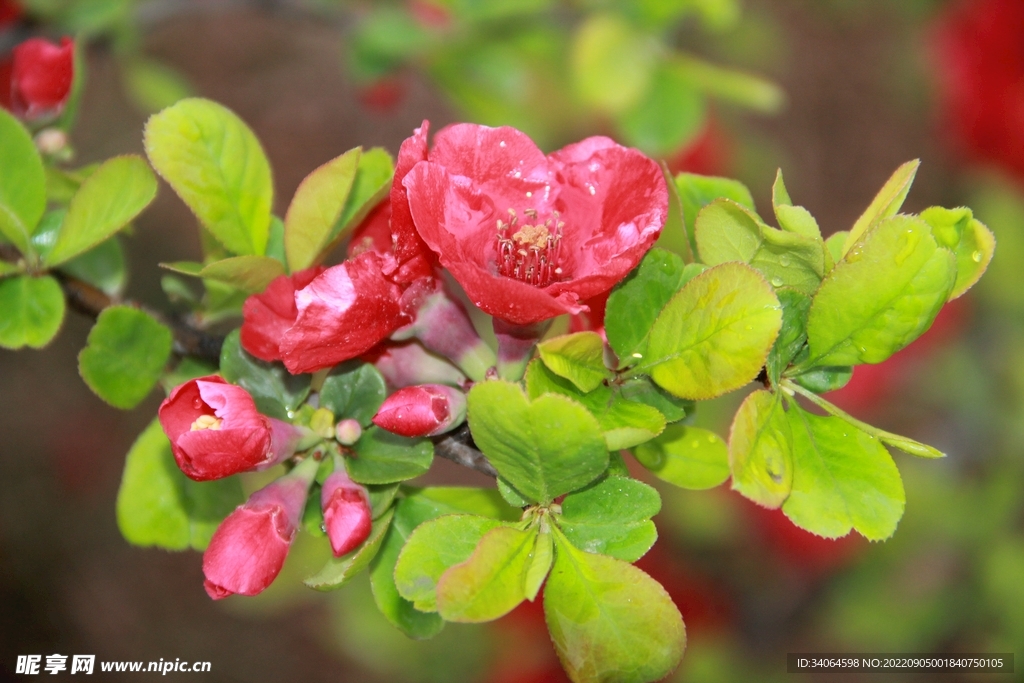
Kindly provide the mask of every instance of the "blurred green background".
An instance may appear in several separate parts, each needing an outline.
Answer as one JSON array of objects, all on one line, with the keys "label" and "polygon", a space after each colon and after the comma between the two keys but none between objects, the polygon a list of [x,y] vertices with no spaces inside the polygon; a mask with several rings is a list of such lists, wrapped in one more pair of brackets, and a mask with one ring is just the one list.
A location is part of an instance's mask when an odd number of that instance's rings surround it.
[{"label": "blurred green background", "polygon": [[[27,0],[28,19],[0,34],[0,53],[31,33],[73,31],[89,37],[87,86],[73,143],[81,163],[140,148],[144,113],[192,91],[230,106],[254,128],[274,167],[278,201],[286,201],[308,171],[354,145],[397,147],[425,117],[436,129],[457,119],[520,126],[549,150],[588,134],[608,134],[666,160],[673,169],[734,176],[747,183],[764,209],[776,168],[783,167],[792,197],[813,212],[826,233],[848,228],[894,168],[911,158],[924,160],[907,209],[968,204],[998,238],[997,256],[979,287],[945,311],[930,334],[883,365],[860,369],[850,385],[830,398],[859,418],[934,445],[951,455],[940,463],[896,455],[907,493],[907,512],[892,540],[882,544],[817,539],[723,488],[705,493],[663,489],[659,544],[639,565],[665,585],[684,614],[690,643],[674,682],[785,681],[786,652],[1024,652],[1024,185],[997,165],[969,163],[944,114],[935,28],[952,4],[931,0],[580,0],[576,2],[447,0],[371,3],[240,1]],[[157,395],[129,414],[105,406],[78,378],[75,359],[90,323],[71,314],[55,344],[41,352],[0,353],[0,678],[20,654],[96,654],[99,660],[210,660],[210,681],[379,681],[500,683],[564,681],[537,607],[528,606],[487,627],[450,626],[431,642],[411,642],[384,622],[361,581],[332,594],[313,593],[298,581],[320,559],[298,542],[281,577],[262,597],[213,603],[204,594],[199,554],[132,549],[117,532],[113,508],[125,452],[160,403]],[[164,308],[156,262],[192,259],[199,253],[192,216],[166,187],[127,241],[131,297]],[[1007,680],[1013,675],[842,675],[841,681]],[[723,433],[743,391],[703,407],[698,421]],[[485,485],[487,480],[440,462],[431,481]],[[836,676],[803,674],[801,680],[830,681]]]}]

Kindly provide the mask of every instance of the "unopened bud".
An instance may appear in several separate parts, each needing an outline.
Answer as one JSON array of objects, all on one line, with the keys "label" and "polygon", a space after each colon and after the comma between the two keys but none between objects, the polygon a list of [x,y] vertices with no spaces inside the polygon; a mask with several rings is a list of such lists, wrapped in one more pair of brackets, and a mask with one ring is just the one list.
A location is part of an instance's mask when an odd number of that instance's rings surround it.
[{"label": "unopened bud", "polygon": [[450,386],[434,384],[428,384],[403,388],[388,397],[373,419],[373,423],[390,432],[408,437],[436,436],[455,428],[464,421],[466,413],[466,398],[463,392]]},{"label": "unopened bud", "polygon": [[350,552],[364,542],[370,533],[372,524],[372,514],[367,490],[350,479],[341,463],[336,460],[336,469],[325,481],[322,488],[321,500],[325,530],[329,539],[334,556],[340,557]]},{"label": "unopened bud", "polygon": [[334,434],[334,416],[332,412],[325,408],[317,408],[311,416],[309,426],[312,431],[322,438],[331,438]]},{"label": "unopened bud", "polygon": [[354,419],[346,419],[340,421],[335,427],[335,437],[339,443],[345,446],[352,446],[358,441],[362,434],[362,428],[358,421]]},{"label": "unopened bud", "polygon": [[68,144],[68,138],[65,132],[56,128],[46,128],[38,133],[35,139],[35,143],[38,150],[45,155],[51,156],[55,156],[63,152],[66,148]]}]

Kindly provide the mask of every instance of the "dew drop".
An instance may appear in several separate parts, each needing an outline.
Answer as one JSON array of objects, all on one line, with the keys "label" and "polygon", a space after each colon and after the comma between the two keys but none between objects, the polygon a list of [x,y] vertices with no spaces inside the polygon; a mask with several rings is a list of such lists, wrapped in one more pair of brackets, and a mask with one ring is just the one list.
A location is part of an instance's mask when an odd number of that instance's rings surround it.
[{"label": "dew drop", "polygon": [[526,193],[526,197],[528,198],[532,198],[533,194],[532,191],[527,191]]},{"label": "dew drop", "polygon": [[775,277],[771,279],[771,284],[775,287],[777,288],[782,286],[783,284],[783,280],[779,277]]},{"label": "dew drop", "polygon": [[983,256],[982,252],[978,251],[974,251],[972,254],[972,260],[977,263],[978,263],[982,262]]},{"label": "dew drop", "polygon": [[716,442],[716,437],[713,435],[709,435],[707,439],[709,443],[713,443],[712,444]]},{"label": "dew drop", "polygon": [[505,148],[507,145],[505,141],[501,141],[500,140],[499,145],[501,148]]},{"label": "dew drop", "polygon": [[193,405],[194,409],[201,409],[203,406],[203,401],[199,398],[195,398],[193,401]]},{"label": "dew drop", "polygon": [[694,439],[691,443],[691,447],[695,449],[700,447],[700,443],[698,439]]},{"label": "dew drop", "polygon": [[784,254],[785,255],[780,256],[779,262],[782,267],[787,267],[790,265],[791,261],[789,256]]}]

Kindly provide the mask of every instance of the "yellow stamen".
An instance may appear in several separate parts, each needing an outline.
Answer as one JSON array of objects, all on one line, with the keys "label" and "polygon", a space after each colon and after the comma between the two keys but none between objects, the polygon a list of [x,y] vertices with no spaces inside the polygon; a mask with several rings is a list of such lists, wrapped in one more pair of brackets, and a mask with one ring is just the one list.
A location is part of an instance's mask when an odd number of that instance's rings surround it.
[{"label": "yellow stamen", "polygon": [[212,415],[202,415],[192,423],[190,431],[196,431],[208,429],[213,430],[220,430],[223,420]]},{"label": "yellow stamen", "polygon": [[548,238],[550,234],[548,228],[543,224],[531,225],[523,225],[521,229],[512,235],[512,239],[521,245],[540,248],[547,246]]}]

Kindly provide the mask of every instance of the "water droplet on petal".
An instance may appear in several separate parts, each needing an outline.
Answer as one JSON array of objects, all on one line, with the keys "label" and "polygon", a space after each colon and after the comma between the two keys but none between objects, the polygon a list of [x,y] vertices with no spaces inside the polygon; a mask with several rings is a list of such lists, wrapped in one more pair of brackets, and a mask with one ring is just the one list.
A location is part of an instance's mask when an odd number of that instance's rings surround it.
[{"label": "water droplet on petal", "polygon": [[193,401],[193,405],[194,409],[201,409],[203,406],[203,401],[199,398],[195,398]]},{"label": "water droplet on petal", "polygon": [[500,140],[499,145],[501,148],[505,148],[507,145],[505,141],[501,141]]}]

